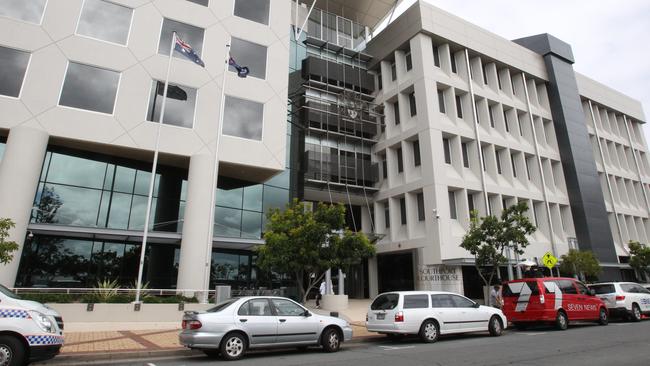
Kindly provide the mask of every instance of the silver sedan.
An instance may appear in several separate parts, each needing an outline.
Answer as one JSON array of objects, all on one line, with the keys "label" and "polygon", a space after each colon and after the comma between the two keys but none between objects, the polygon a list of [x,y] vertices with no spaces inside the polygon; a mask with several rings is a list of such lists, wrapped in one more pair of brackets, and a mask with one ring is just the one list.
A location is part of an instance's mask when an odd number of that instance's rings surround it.
[{"label": "silver sedan", "polygon": [[348,322],[339,318],[314,314],[294,301],[280,297],[244,297],[226,301],[204,312],[186,312],[183,317],[182,330],[179,336],[180,343],[185,347],[202,350],[209,356],[221,355],[224,359],[233,360],[241,358],[248,349],[259,348],[296,346],[303,348],[318,344],[327,352],[335,352],[339,350],[341,343],[352,339],[352,330]]}]

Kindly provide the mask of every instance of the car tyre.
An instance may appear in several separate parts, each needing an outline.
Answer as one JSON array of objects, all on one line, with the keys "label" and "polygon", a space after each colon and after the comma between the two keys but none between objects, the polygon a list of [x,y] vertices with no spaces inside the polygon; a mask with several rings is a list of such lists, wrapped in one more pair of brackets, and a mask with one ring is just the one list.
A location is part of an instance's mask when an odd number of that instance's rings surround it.
[{"label": "car tyre", "polygon": [[12,366],[21,366],[25,364],[26,358],[26,351],[25,347],[21,341],[14,336],[6,335],[2,335],[0,338],[0,359],[4,360],[3,365]]},{"label": "car tyre", "polygon": [[215,358],[219,356],[220,355],[220,351],[217,349],[203,349],[204,354],[210,358]]},{"label": "car tyre", "polygon": [[604,308],[600,308],[598,322],[598,324],[603,325],[608,325],[608,314],[606,309]]},{"label": "car tyre", "polygon": [[568,327],[569,322],[566,313],[563,311],[558,311],[557,315],[556,316],[555,325],[557,330],[566,330]]},{"label": "car tyre", "polygon": [[494,315],[490,319],[488,328],[490,335],[495,337],[500,336],[501,336],[503,330],[503,326],[501,321],[498,316]]},{"label": "car tyre", "polygon": [[340,349],[341,341],[341,335],[336,329],[332,328],[327,328],[323,334],[321,340],[321,344],[325,352],[329,353],[336,352]]},{"label": "car tyre", "polygon": [[641,321],[642,316],[640,308],[635,302],[632,306],[632,310],[630,314],[629,319],[634,322],[638,322]]},{"label": "car tyre", "polygon": [[223,338],[220,348],[220,354],[224,359],[229,361],[241,359],[244,355],[247,347],[247,342],[243,335],[239,333],[230,333]]},{"label": "car tyre", "polygon": [[437,341],[439,337],[439,326],[435,321],[431,320],[426,320],[421,326],[419,336],[423,342],[428,343],[433,343]]}]

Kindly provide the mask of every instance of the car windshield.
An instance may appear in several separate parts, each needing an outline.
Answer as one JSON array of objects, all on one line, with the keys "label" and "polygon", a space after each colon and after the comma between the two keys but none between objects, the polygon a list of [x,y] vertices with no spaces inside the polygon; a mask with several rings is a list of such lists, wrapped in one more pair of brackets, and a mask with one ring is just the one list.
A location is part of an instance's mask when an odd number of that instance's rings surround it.
[{"label": "car windshield", "polygon": [[389,310],[394,309],[397,305],[399,298],[398,294],[391,293],[389,294],[385,294],[381,295],[375,299],[371,305],[371,310]]},{"label": "car windshield", "polygon": [[601,294],[605,294],[616,293],[615,288],[613,284],[596,284],[594,285],[590,285],[589,288],[593,290],[594,290],[597,295]]},{"label": "car windshield", "polygon": [[6,296],[15,299],[21,299],[18,295],[14,293],[7,288],[2,285],[0,285],[0,293],[1,293]]},{"label": "car windshield", "polygon": [[225,309],[234,303],[237,299],[230,299],[218,304],[214,307],[207,310],[205,311],[209,313],[214,313],[219,312]]}]

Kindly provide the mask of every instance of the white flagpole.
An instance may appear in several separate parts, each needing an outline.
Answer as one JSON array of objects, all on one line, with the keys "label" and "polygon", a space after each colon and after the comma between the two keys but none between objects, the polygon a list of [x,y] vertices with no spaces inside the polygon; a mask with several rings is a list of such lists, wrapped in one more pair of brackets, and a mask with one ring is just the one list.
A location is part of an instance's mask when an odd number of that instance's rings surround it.
[{"label": "white flagpole", "polygon": [[207,303],[208,296],[211,265],[211,256],[214,232],[214,226],[216,198],[215,196],[217,187],[219,164],[218,152],[223,128],[223,122],[225,105],[225,90],[226,76],[228,72],[229,60],[229,49],[230,45],[226,44],[225,48],[226,48],[222,81],[222,85],[219,122],[215,146],[214,157],[214,162],[212,182],[212,188],[210,204],[209,221],[209,226],[206,249],[206,261],[204,271],[204,291],[203,300]]},{"label": "white flagpole", "polygon": [[[135,302],[139,304],[142,285],[142,280],[147,243],[153,196],[153,192],[155,183],[156,173],[158,163],[159,147],[161,131],[161,125],[163,124],[167,97],[169,79],[171,70],[172,59],[176,41],[176,32],[174,31],[172,35],[167,70],[163,92],[163,99],[161,108],[161,112],[157,127],[157,133],[155,143],[154,154],[148,194],[143,236],[139,264]],[[155,93],[158,93],[158,83],[156,82],[155,88]]]}]

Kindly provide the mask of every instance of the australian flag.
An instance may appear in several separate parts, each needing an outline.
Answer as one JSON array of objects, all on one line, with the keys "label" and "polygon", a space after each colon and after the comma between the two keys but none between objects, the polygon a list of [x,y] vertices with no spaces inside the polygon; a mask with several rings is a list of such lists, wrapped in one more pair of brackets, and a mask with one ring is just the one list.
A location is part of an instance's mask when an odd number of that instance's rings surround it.
[{"label": "australian flag", "polygon": [[232,57],[230,57],[228,62],[230,66],[234,67],[237,71],[238,76],[242,78],[245,78],[249,73],[249,68],[245,66],[242,66],[238,65]]},{"label": "australian flag", "polygon": [[188,43],[184,42],[180,37],[176,36],[175,43],[175,51],[179,52],[192,61],[202,67],[205,67],[205,64]]}]

